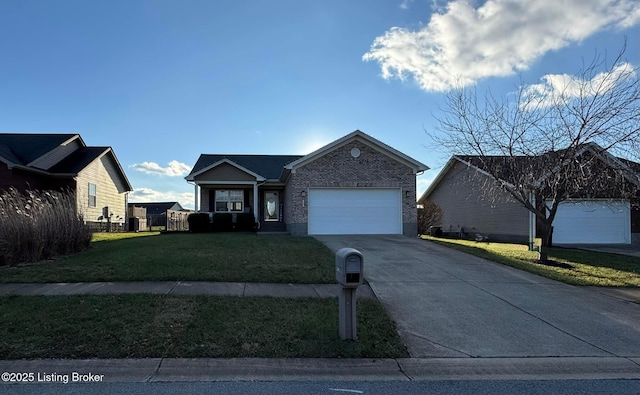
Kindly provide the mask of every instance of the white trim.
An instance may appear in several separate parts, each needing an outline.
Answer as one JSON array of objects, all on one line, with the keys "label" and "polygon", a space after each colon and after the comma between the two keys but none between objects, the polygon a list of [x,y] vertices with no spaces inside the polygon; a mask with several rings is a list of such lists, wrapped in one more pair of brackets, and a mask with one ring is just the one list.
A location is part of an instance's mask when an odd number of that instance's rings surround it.
[{"label": "white trim", "polygon": [[257,182],[253,182],[253,207],[254,219],[256,223],[259,222],[259,209],[258,203],[259,199],[258,192],[258,186]]},{"label": "white trim", "polygon": [[197,214],[199,211],[199,195],[198,184],[194,184],[194,197],[195,201],[194,210]]},{"label": "white trim", "polygon": [[191,181],[198,185],[252,185],[257,183],[257,181]]},{"label": "white trim", "polygon": [[227,158],[218,161],[200,170],[185,177],[186,181],[192,181],[197,182],[194,178],[220,165],[225,163],[230,165],[256,178],[256,181],[265,181],[266,179],[262,176],[256,173],[251,171]]},{"label": "white trim", "polygon": [[352,140],[358,140],[396,160],[405,163],[414,170],[414,174],[429,169],[429,167],[372,137],[359,130],[357,130],[325,146],[286,165],[284,168],[290,170],[295,173],[295,169],[314,160],[335,149],[339,148]]}]

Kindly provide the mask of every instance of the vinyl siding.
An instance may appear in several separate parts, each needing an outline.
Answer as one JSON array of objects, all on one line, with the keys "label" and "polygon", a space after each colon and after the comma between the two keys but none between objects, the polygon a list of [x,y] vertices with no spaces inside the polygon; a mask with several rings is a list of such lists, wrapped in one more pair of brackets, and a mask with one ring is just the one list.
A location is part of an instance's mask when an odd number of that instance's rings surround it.
[{"label": "vinyl siding", "polygon": [[[506,192],[491,188],[497,184],[487,176],[461,163],[457,164],[449,171],[428,198],[443,210],[442,225],[443,231],[447,233],[459,233],[461,228],[470,233],[479,233],[486,235],[495,240],[516,241],[526,241],[528,236],[529,215],[527,210]],[[489,189],[494,189],[491,193],[485,192]]]},{"label": "vinyl siding", "polygon": [[257,179],[255,177],[227,163],[222,163],[222,164],[195,177],[195,181],[254,181]]},{"label": "vinyl siding", "polygon": [[[110,155],[108,154],[93,162],[80,172],[77,178],[77,200],[79,212],[82,213],[86,222],[92,222],[97,221],[99,217],[103,215],[103,207],[109,207],[109,212],[113,214],[112,218],[112,222],[123,222],[126,212],[126,188],[118,176],[119,172]],[[89,207],[88,203],[88,193],[89,183],[96,184],[96,207]],[[119,215],[120,219],[116,219]]]}]

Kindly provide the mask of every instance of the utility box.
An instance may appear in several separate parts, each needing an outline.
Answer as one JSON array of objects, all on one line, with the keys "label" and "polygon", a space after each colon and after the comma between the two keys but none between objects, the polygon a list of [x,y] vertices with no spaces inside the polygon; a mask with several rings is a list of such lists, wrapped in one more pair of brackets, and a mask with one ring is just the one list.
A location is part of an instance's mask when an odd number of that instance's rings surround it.
[{"label": "utility box", "polygon": [[358,250],[351,248],[342,248],[336,252],[335,265],[336,263],[336,279],[339,284],[346,288],[355,288],[363,284],[364,280],[363,271],[363,255]]}]

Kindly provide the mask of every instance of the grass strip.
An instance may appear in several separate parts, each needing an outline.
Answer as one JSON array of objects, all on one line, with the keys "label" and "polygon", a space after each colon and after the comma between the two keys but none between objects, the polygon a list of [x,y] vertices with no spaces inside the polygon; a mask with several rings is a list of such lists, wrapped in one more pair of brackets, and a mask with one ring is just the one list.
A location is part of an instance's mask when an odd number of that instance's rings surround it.
[{"label": "grass strip", "polygon": [[426,240],[489,260],[540,275],[569,284],[585,286],[628,287],[640,287],[640,259],[630,256],[564,248],[550,248],[549,259],[570,265],[572,268],[566,268],[543,265],[535,262],[538,258],[538,252],[529,251],[526,245],[503,243],[479,242],[464,240],[438,238],[430,236],[421,236]]},{"label": "grass strip", "polygon": [[358,341],[342,341],[338,335],[338,303],[336,298],[282,299],[284,298],[178,296],[134,294],[130,295],[84,296],[24,296],[0,298],[0,314],[3,318],[3,324],[0,328],[0,359],[39,358],[141,358],[164,357],[196,358],[201,357],[263,357],[267,358],[292,357],[337,357],[395,358],[408,356],[405,347],[396,332],[394,324],[378,301],[370,299],[358,300]]},{"label": "grass strip", "polygon": [[329,249],[311,237],[295,237],[287,235],[258,235],[251,233],[160,234],[134,233],[95,234],[90,250],[63,259],[40,262],[34,265],[0,268],[0,282],[81,282],[104,281],[180,281],[260,282],[281,283],[335,283],[334,256]]}]

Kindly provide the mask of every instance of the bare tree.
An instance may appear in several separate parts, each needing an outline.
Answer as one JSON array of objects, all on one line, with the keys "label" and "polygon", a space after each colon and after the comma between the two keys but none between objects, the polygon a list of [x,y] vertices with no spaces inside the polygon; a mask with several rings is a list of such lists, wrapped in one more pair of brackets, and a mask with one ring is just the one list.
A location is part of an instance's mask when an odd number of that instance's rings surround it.
[{"label": "bare tree", "polygon": [[418,232],[421,234],[426,234],[429,230],[431,226],[440,225],[442,220],[442,210],[437,204],[430,200],[427,200],[422,203],[424,207],[418,208]]},{"label": "bare tree", "polygon": [[613,196],[638,197],[639,172],[635,166],[640,153],[640,94],[637,69],[623,60],[624,48],[610,65],[604,56],[597,55],[574,76],[546,76],[544,84],[526,86],[522,84],[515,93],[498,99],[489,92],[480,101],[475,90],[458,89],[447,94],[443,114],[439,118],[438,133],[429,133],[435,142],[477,166],[489,175],[484,194],[488,199],[499,188],[507,192],[536,216],[543,247],[540,252],[540,261],[548,261],[547,248],[551,242],[552,226],[559,204],[570,198],[609,198]]}]

